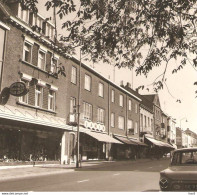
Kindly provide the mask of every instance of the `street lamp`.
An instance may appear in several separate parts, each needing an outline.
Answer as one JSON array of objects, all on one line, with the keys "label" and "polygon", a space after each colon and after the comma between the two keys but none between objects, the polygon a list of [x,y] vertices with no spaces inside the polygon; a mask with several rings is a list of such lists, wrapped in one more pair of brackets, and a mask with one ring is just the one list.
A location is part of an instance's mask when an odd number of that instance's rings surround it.
[{"label": "street lamp", "polygon": [[187,118],[185,117],[181,119],[180,120],[180,130],[181,128],[181,121],[185,119],[186,119],[185,122],[188,122]]}]

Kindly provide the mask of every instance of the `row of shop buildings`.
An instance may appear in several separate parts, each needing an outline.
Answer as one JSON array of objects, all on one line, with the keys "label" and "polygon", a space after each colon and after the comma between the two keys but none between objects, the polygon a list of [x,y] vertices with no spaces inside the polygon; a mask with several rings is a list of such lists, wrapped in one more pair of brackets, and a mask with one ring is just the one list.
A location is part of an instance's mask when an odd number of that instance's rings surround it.
[{"label": "row of shop buildings", "polygon": [[176,130],[176,142],[177,148],[184,148],[197,147],[197,135],[196,133],[192,131],[188,128],[185,130],[180,129],[182,128],[177,127]]},{"label": "row of shop buildings", "polygon": [[[141,95],[136,91],[132,89],[130,83],[118,85],[103,76],[87,65],[82,63],[80,72],[80,61],[74,57],[66,55],[60,47],[56,45],[53,39],[55,25],[39,14],[35,14],[28,10],[22,10],[19,4],[15,1],[7,1],[4,3],[0,0],[0,92],[9,87],[16,82],[23,82],[28,89],[28,93],[20,97],[10,95],[7,103],[3,105],[5,97],[1,97],[0,114],[0,161],[60,161],[62,164],[76,161],[77,122],[78,108],[80,115],[80,140],[79,145],[80,155],[82,160],[98,159],[130,159],[151,157],[159,157],[175,148],[176,136],[175,120],[164,112],[161,108],[158,94],[145,95]],[[65,71],[65,77],[57,74],[63,64]],[[80,84],[80,98],[78,103],[79,86]]]}]

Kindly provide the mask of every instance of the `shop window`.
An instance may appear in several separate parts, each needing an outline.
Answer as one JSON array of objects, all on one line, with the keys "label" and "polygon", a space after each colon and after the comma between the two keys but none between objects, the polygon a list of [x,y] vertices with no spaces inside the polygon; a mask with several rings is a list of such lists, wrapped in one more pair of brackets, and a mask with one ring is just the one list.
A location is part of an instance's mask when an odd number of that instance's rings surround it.
[{"label": "shop window", "polygon": [[97,111],[97,122],[102,123],[104,123],[104,109],[100,108],[98,108]]},{"label": "shop window", "polygon": [[88,103],[84,102],[83,103],[83,118],[88,120],[92,120],[92,105]]},{"label": "shop window", "polygon": [[120,116],[119,115],[118,122],[118,128],[122,130],[124,130],[124,117]]},{"label": "shop window", "polygon": [[32,45],[27,42],[25,42],[24,45],[23,56],[23,60],[29,63],[31,63],[32,59]]},{"label": "shop window", "polygon": [[85,74],[85,83],[84,87],[86,90],[91,91],[91,77],[89,75]]},{"label": "shop window", "polygon": [[130,112],[132,109],[132,101],[130,99],[128,102],[128,108]]},{"label": "shop window", "polygon": [[78,83],[77,82],[77,68],[73,66],[72,65],[71,76],[71,82],[74,84]]},{"label": "shop window", "polygon": [[[19,102],[26,104],[28,104],[28,100],[29,94],[28,92],[26,95],[19,97]],[[29,81],[25,80],[26,79],[21,79],[21,81],[25,83],[26,87],[29,88]]]},{"label": "shop window", "polygon": [[111,95],[111,102],[114,103],[115,101],[115,92],[112,88]]},{"label": "shop window", "polygon": [[48,110],[56,111],[55,110],[55,104],[56,106],[55,101],[55,95],[56,95],[55,91],[51,90],[49,90],[48,99]]},{"label": "shop window", "polygon": [[70,112],[71,114],[76,113],[76,98],[72,97],[70,99]]},{"label": "shop window", "polygon": [[35,93],[35,106],[38,107],[42,107],[43,101],[43,88],[41,86],[37,85],[36,84]]},{"label": "shop window", "polygon": [[104,97],[104,84],[100,83],[99,82],[98,90],[98,94],[100,97]]},{"label": "shop window", "polygon": [[115,114],[113,113],[111,113],[111,127],[115,127]]},{"label": "shop window", "polygon": [[119,97],[119,104],[122,108],[124,103],[123,100],[123,95],[120,94]]},{"label": "shop window", "polygon": [[43,70],[45,70],[46,66],[46,55],[43,51],[39,50],[38,57],[38,67]]}]

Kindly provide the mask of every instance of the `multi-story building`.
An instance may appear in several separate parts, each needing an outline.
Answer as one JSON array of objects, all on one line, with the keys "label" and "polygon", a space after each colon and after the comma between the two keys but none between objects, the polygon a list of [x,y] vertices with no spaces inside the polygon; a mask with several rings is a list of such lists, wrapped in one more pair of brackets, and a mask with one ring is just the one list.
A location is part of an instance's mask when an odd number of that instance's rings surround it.
[{"label": "multi-story building", "polygon": [[182,131],[182,146],[183,148],[187,148],[188,146],[188,135],[184,132],[186,131]]},{"label": "multi-story building", "polygon": [[181,148],[182,148],[182,131],[178,126],[176,129],[176,144],[178,149]]},{"label": "multi-story building", "polygon": [[162,111],[162,115],[161,118],[162,116],[161,130],[160,135],[161,133],[160,139],[165,142],[167,142],[167,133],[168,119],[168,115]]},{"label": "multi-story building", "polygon": [[176,126],[176,120],[170,116],[168,118],[168,127],[169,125],[168,132],[168,142],[175,145],[176,143],[176,129],[175,124]]},{"label": "multi-story building", "polygon": [[161,108],[158,94],[152,94],[150,95],[141,95],[145,98],[151,102],[152,102],[153,106],[153,114],[154,112],[153,119],[153,125],[154,129],[153,133],[153,137],[157,139],[160,139],[161,134],[161,130],[162,116],[162,112]]},{"label": "multi-story building", "polygon": [[[0,106],[0,117],[1,121],[0,128],[0,159],[38,161],[58,160],[64,163],[75,161],[76,155],[76,118],[80,112],[80,153],[83,160],[90,159],[103,159],[112,157],[117,158],[128,158],[135,155],[139,147],[145,147],[139,140],[140,126],[140,97],[115,84],[78,60],[65,54],[61,47],[57,46],[54,41],[54,25],[39,14],[34,14],[28,10],[22,10],[19,4],[14,1],[5,4],[0,1],[0,49],[1,93],[4,89],[8,89],[14,82],[23,82],[28,89],[28,93],[20,97],[10,95],[6,104]],[[65,77],[57,74],[63,64],[65,68]],[[80,100],[78,95],[80,91]]]}]

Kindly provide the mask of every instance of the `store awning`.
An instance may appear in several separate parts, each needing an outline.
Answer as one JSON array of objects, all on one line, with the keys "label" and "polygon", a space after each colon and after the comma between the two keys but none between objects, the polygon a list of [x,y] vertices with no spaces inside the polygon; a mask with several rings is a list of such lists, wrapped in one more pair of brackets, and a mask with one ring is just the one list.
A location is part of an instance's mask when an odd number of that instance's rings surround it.
[{"label": "store awning", "polygon": [[148,145],[144,143],[137,140],[130,139],[128,140],[132,141],[141,146],[148,146]]},{"label": "store awning", "polygon": [[132,141],[125,137],[118,136],[114,136],[115,138],[119,140],[125,144],[132,145],[138,145],[138,144]]},{"label": "store awning", "polygon": [[121,142],[109,136],[109,135],[97,132],[93,132],[89,130],[85,131],[80,131],[96,139],[101,142],[112,143],[122,144]]},{"label": "store awning", "polygon": [[162,147],[174,148],[174,147],[167,143],[165,143],[161,141],[154,139],[155,138],[146,137],[146,139],[153,143],[153,144],[157,146]]},{"label": "store awning", "polygon": [[0,105],[0,119],[3,119],[10,120],[32,124],[41,125],[50,127],[57,128],[65,130],[72,130],[72,126],[67,125],[66,123],[66,119],[50,115],[46,114],[38,113],[36,111],[23,109],[23,108],[6,105],[4,106]]}]

